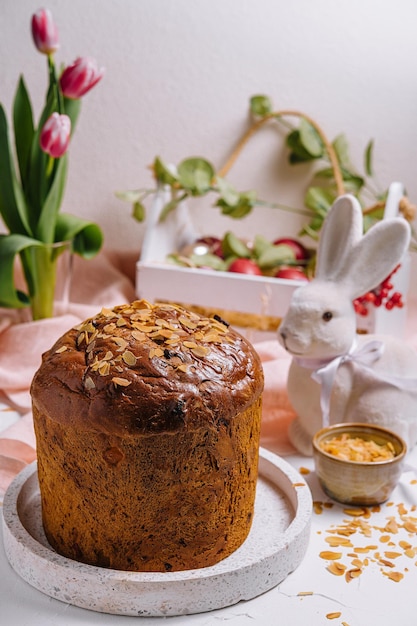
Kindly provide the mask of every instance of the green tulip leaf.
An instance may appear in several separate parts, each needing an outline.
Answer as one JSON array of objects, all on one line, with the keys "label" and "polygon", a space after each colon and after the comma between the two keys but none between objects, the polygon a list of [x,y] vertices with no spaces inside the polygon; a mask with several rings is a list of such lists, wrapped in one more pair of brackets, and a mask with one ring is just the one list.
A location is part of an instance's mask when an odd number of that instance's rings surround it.
[{"label": "green tulip leaf", "polygon": [[299,128],[299,140],[302,146],[312,158],[318,158],[323,155],[324,149],[322,141],[318,133],[311,123],[306,120],[305,118],[301,118]]},{"label": "green tulip leaf", "polygon": [[287,135],[286,140],[287,147],[290,148],[289,161],[292,164],[307,162],[315,159],[306,149],[303,145],[300,138],[300,134],[299,130],[294,130]]},{"label": "green tulip leaf", "polygon": [[55,236],[54,239],[56,242],[63,241],[72,241],[72,247],[74,252],[86,259],[90,259],[97,255],[101,248],[103,241],[103,235],[99,226],[84,219],[65,213],[58,213],[56,220]]},{"label": "green tulip leaf", "polygon": [[16,256],[23,252],[30,247],[43,245],[42,243],[32,238],[19,234],[15,234],[0,235],[0,306],[12,308],[21,308],[29,305],[29,299],[28,295],[15,288],[14,281],[14,266]]},{"label": "green tulip leaf", "polygon": [[159,218],[159,222],[163,222],[171,212],[175,210],[180,203],[182,201],[186,198],[188,197],[188,193],[184,193],[179,197],[173,198],[172,200],[165,204],[161,211]]},{"label": "green tulip leaf", "polygon": [[63,198],[68,166],[68,159],[67,154],[65,154],[57,160],[55,174],[52,184],[48,194],[43,203],[39,217],[36,231],[36,235],[38,239],[46,243],[53,243],[55,235],[55,225],[58,214]]},{"label": "green tulip leaf", "polygon": [[15,142],[20,174],[20,178],[23,189],[27,189],[31,147],[35,133],[33,119],[32,107],[25,83],[23,77],[20,77],[17,90],[15,95],[13,107],[13,119]]},{"label": "green tulip leaf", "polygon": [[254,256],[258,259],[267,249],[273,246],[273,243],[269,240],[261,235],[257,234],[254,239],[253,244],[253,252]]},{"label": "green tulip leaf", "polygon": [[344,168],[348,171],[351,167],[349,152],[349,146],[345,135],[340,133],[332,143],[332,146],[336,154],[339,163],[342,169]]},{"label": "green tulip leaf", "polygon": [[180,185],[184,188],[188,190],[194,195],[203,195],[211,189],[215,175],[215,171],[212,165],[206,160],[199,157],[183,160],[178,167],[178,174]]}]

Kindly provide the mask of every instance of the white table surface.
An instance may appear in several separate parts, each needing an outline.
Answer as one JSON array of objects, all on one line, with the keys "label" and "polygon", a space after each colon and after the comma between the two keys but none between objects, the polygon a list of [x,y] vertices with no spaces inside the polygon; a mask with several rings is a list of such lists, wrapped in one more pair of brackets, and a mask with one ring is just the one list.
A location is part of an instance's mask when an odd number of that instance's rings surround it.
[{"label": "white table surface", "polygon": [[[92,612],[53,599],[38,591],[22,580],[9,565],[4,552],[2,537],[0,537],[0,626],[128,626],[132,624],[147,626],[171,625],[204,626],[224,623],[228,626],[276,626],[322,626],[327,624],[335,626],[417,626],[417,534],[400,527],[397,533],[390,533],[391,545],[380,540],[389,535],[383,529],[390,517],[402,525],[400,504],[404,505],[407,517],[415,520],[417,527],[417,473],[406,471],[388,504],[382,505],[380,512],[371,512],[368,518],[350,516],[343,511],[344,507],[335,503],[331,508],[323,508],[322,514],[313,513],[310,543],[305,558],[296,570],[275,588],[249,601],[207,613],[163,618],[118,616]],[[323,551],[343,552],[338,560],[351,570],[353,556],[348,556],[357,547],[370,547],[368,553],[358,553],[358,559],[369,559],[360,576],[347,583],[344,576],[334,576],[326,568],[331,562],[318,556]],[[365,529],[369,536],[357,532],[349,538],[353,547],[332,547],[324,540],[332,526],[340,526],[345,520],[359,520],[368,525]],[[312,491],[314,501],[328,502],[317,481],[313,470],[305,477]],[[296,468],[314,469],[312,460],[304,457],[290,456],[285,459]],[[399,541],[406,541],[416,548],[414,557],[405,556]],[[394,582],[382,572],[398,571],[404,575],[400,582]],[[417,450],[412,450],[407,462],[417,468]],[[392,563],[393,567],[381,565],[375,556],[378,551],[383,559]],[[385,555],[385,551],[402,553],[399,557]],[[340,616],[331,618],[331,614],[340,612]]]}]

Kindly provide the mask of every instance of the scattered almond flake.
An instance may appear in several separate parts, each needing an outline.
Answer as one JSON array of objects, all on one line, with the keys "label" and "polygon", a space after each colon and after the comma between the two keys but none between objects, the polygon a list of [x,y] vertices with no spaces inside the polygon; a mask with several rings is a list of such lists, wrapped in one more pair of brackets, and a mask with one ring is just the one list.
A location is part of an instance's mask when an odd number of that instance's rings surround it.
[{"label": "scattered almond flake", "polygon": [[322,514],[323,510],[323,503],[319,501],[314,501],[313,504],[313,509],[316,514]]},{"label": "scattered almond flake", "polygon": [[114,369],[118,372],[121,373],[124,371],[124,368],[118,365],[115,365]]},{"label": "scattered almond flake", "polygon": [[339,612],[333,612],[326,614],[326,618],[330,620],[336,619],[340,617],[341,616],[341,612],[337,611]]},{"label": "scattered almond flake", "polygon": [[95,388],[95,384],[93,380],[90,376],[87,376],[85,380],[84,381],[84,385],[85,389],[90,390],[94,388]]},{"label": "scattered almond flake", "polygon": [[399,552],[389,551],[385,551],[384,556],[389,559],[393,559],[397,558],[401,556],[401,553]]},{"label": "scattered almond flake", "polygon": [[394,506],[394,502],[390,501],[385,504],[386,507],[390,507]]},{"label": "scattered almond flake", "polygon": [[383,572],[383,574],[389,578],[389,579],[394,581],[395,582],[399,582],[404,578],[404,574],[401,573],[397,571],[392,571],[388,572]]},{"label": "scattered almond flake", "polygon": [[337,560],[341,558],[343,553],[339,552],[326,551],[322,551],[319,553],[319,557],[326,560]]},{"label": "scattered almond flake", "polygon": [[347,508],[343,509],[343,512],[347,515],[349,515],[353,517],[357,517],[361,516],[366,515],[367,511],[367,509],[358,507],[359,508]]},{"label": "scattered almond flake", "polygon": [[111,379],[113,383],[119,386],[128,387],[131,383],[132,382],[124,378],[118,377],[114,377]]},{"label": "scattered almond flake", "polygon": [[345,572],[347,568],[347,566],[342,563],[334,561],[335,562],[331,562],[327,567],[327,570],[334,575],[338,576],[342,576]]},{"label": "scattered almond flake", "polygon": [[135,355],[134,355],[131,351],[127,350],[123,352],[122,357],[123,361],[129,366],[133,366],[136,365],[137,359]]},{"label": "scattered almond flake", "polygon": [[101,310],[101,314],[106,317],[111,317],[115,316],[115,312],[111,309],[103,307]]},{"label": "scattered almond flake", "polygon": [[397,508],[399,515],[407,515],[408,513],[408,512],[403,503],[401,503],[397,505]]},{"label": "scattered almond flake", "polygon": [[417,533],[417,527],[416,523],[410,520],[406,520],[403,525],[403,528],[409,532],[414,534]]},{"label": "scattered almond flake", "polygon": [[300,467],[299,469],[299,473],[302,475],[309,475],[311,470],[305,467]]},{"label": "scattered almond flake", "polygon": [[186,347],[191,349],[192,348],[196,348],[197,346],[198,345],[194,342],[190,341],[184,341],[183,344]]},{"label": "scattered almond flake", "polygon": [[297,596],[309,596],[313,595],[313,591],[301,591],[297,593]]},{"label": "scattered almond flake", "polygon": [[394,518],[390,518],[384,529],[386,532],[390,532],[394,534],[397,534],[398,532],[398,525]]},{"label": "scattered almond flake", "polygon": [[[140,342],[143,342],[146,338],[146,333],[145,333],[141,331],[133,330],[131,334],[134,339]],[[127,341],[126,344],[127,346]]]},{"label": "scattered almond flake", "polygon": [[125,318],[121,317],[117,320],[116,326],[117,324],[117,327],[121,327],[127,325],[127,322]]},{"label": "scattered almond flake", "polygon": [[417,484],[417,479],[412,479],[411,481],[410,479],[410,484],[413,485]]},{"label": "scattered almond flake", "polygon": [[353,547],[353,545],[350,540],[337,536],[330,536],[325,538],[325,540],[329,545],[333,547],[344,546],[349,547]]},{"label": "scattered almond flake", "polygon": [[201,341],[208,343],[219,343],[223,340],[219,337],[219,334],[215,332],[208,332],[208,333],[202,336]]},{"label": "scattered almond flake", "polygon": [[55,351],[57,353],[61,353],[65,352],[68,348],[68,347],[64,345],[65,346],[62,346]]},{"label": "scattered almond flake", "polygon": [[394,563],[391,562],[386,559],[380,558],[378,560],[379,564],[380,564],[386,567],[394,567]]},{"label": "scattered almond flake", "polygon": [[203,357],[207,356],[210,352],[208,348],[203,346],[195,346],[197,347],[191,349],[192,354],[195,356],[199,357]]},{"label": "scattered almond flake", "polygon": [[354,578],[358,578],[363,572],[362,569],[358,568],[352,568],[354,569],[347,570],[345,574],[345,578],[346,582],[351,582]]},{"label": "scattered almond flake", "polygon": [[334,504],[333,502],[324,502],[323,505],[324,508],[329,508],[327,509],[333,508]]},{"label": "scattered almond flake", "polygon": [[98,370],[101,376],[106,376],[109,374],[110,370],[110,363],[107,361],[101,361],[98,367]]},{"label": "scattered almond flake", "polygon": [[347,622],[343,621],[342,623],[341,621],[341,626],[349,626],[349,624]]},{"label": "scattered almond flake", "polygon": [[364,562],[357,558],[353,558],[351,562],[351,565],[356,568],[361,568],[364,566]]},{"label": "scattered almond flake", "polygon": [[411,545],[408,541],[402,540],[400,540],[398,545],[405,550],[408,549],[412,548],[412,543]]},{"label": "scattered almond flake", "polygon": [[182,315],[178,317],[180,323],[185,327],[191,330],[195,330],[198,326],[198,324],[196,322],[192,321],[188,318],[183,315]]},{"label": "scattered almond flake", "polygon": [[302,482],[297,482],[299,483],[293,483],[292,485],[294,488],[299,487],[305,487],[306,485],[306,484]]},{"label": "scattered almond flake", "polygon": [[186,364],[182,364],[177,367],[177,370],[179,370],[183,372],[188,372],[188,365]]},{"label": "scattered almond flake", "polygon": [[116,324],[114,322],[110,322],[112,323],[107,324],[103,327],[103,331],[106,333],[112,335],[116,328]]},{"label": "scattered almond flake", "polygon": [[383,543],[388,543],[391,539],[390,535],[382,535],[379,539],[380,542]]},{"label": "scattered almond flake", "polygon": [[108,361],[112,360],[114,355],[113,354],[111,351],[107,351],[105,355],[102,359],[102,361]]}]

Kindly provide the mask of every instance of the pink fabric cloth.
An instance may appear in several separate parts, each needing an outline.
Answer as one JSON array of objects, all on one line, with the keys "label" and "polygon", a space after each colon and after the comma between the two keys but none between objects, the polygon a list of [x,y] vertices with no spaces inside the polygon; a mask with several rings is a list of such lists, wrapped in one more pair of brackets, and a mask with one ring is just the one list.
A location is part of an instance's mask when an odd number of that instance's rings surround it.
[{"label": "pink fabric cloth", "polygon": [[[103,306],[110,307],[136,299],[134,283],[136,255],[105,251],[89,262],[76,257],[68,313],[62,316],[36,322],[18,323],[11,316],[10,311],[0,309],[0,400],[18,411],[22,416],[16,423],[0,433],[0,498],[13,478],[25,465],[36,459],[36,447],[32,421],[30,391],[31,380],[41,361],[41,355],[68,329],[94,314]],[[263,399],[263,413],[261,435],[261,444],[281,455],[291,454],[294,450],[287,437],[288,426],[295,416],[286,392],[286,382],[290,359],[275,339],[254,344],[262,360],[265,377],[265,389]],[[407,334],[412,344],[417,347],[417,325],[414,321],[416,306],[411,306]]]}]

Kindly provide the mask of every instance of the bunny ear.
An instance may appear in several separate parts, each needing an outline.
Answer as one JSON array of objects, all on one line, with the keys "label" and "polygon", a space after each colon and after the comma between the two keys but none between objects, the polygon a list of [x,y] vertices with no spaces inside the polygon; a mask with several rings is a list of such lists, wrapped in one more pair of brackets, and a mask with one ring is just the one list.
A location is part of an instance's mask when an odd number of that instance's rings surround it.
[{"label": "bunny ear", "polygon": [[346,266],[346,258],[356,244],[361,239],[363,232],[363,222],[361,206],[356,198],[349,193],[338,198],[332,206],[324,222],[321,232],[317,253],[317,258],[315,275],[318,279],[327,280],[332,280],[342,272]]},{"label": "bunny ear", "polygon": [[350,296],[354,299],[366,293],[380,284],[395,268],[402,260],[408,248],[410,240],[410,227],[407,221],[402,218],[391,218],[393,219],[382,220],[374,225],[350,251],[344,260],[345,268],[341,267],[341,272],[334,277],[339,283],[348,289]]}]

